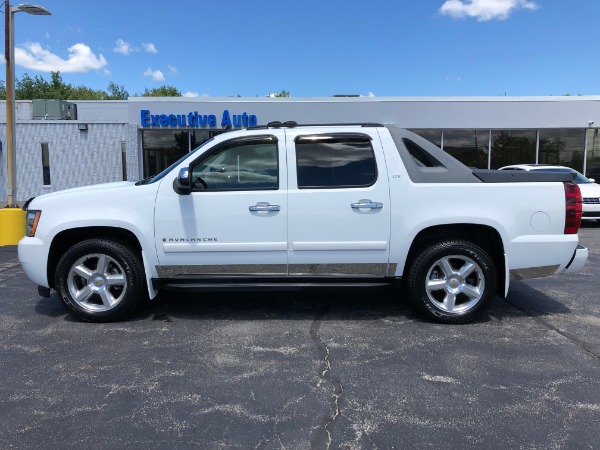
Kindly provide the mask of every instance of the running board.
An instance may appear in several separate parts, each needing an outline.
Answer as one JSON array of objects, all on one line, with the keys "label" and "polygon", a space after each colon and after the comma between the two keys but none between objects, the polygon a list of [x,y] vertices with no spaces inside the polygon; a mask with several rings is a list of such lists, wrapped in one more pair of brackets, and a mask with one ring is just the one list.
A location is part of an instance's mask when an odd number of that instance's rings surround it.
[{"label": "running board", "polygon": [[368,281],[363,279],[355,280],[322,280],[290,281],[258,280],[254,281],[246,280],[217,280],[213,279],[209,280],[171,279],[153,279],[152,282],[154,288],[158,290],[163,289],[173,291],[197,291],[234,290],[238,291],[261,290],[289,290],[316,289],[375,288],[388,287],[394,285],[398,280],[391,278]]}]

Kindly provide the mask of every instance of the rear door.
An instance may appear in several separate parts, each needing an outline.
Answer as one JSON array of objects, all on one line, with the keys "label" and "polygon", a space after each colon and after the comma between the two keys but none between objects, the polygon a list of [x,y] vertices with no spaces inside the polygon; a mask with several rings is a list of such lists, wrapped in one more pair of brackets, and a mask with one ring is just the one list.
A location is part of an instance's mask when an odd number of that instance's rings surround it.
[{"label": "rear door", "polygon": [[286,131],[286,142],[288,149],[288,212],[289,276],[311,277],[332,276],[339,277],[383,277],[395,270],[388,271],[390,227],[390,199],[385,161],[381,144],[375,129],[356,127],[345,127],[336,132],[325,132],[318,128]]}]

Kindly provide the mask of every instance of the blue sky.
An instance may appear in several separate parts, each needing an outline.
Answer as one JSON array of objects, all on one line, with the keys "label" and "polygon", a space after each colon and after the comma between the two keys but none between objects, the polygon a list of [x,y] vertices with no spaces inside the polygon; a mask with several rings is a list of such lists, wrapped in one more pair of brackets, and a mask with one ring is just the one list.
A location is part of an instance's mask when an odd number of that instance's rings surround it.
[{"label": "blue sky", "polygon": [[187,95],[219,97],[235,95],[262,96],[285,89],[294,97],[330,96],[336,94],[352,94],[384,96],[526,96],[575,94],[600,95],[600,60],[598,56],[600,4],[598,0],[447,0],[314,1],[290,2],[266,0],[216,2],[131,1],[35,0],[52,12],[51,16],[34,16],[23,13],[15,14],[16,75],[19,79],[23,74],[49,76],[49,70],[59,70],[66,82],[105,90],[111,81],[124,86],[131,95],[165,84],[174,86]]}]

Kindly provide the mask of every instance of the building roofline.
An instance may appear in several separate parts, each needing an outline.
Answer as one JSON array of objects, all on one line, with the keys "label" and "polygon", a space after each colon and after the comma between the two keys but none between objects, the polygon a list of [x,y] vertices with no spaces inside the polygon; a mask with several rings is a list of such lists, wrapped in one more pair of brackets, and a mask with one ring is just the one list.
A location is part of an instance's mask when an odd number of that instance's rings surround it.
[{"label": "building roofline", "polygon": [[600,101],[600,95],[594,95],[590,96],[484,96],[472,97],[468,96],[454,97],[450,96],[414,97],[304,97],[129,97],[128,101],[132,103],[153,102],[188,102],[193,103],[201,101],[209,103],[213,102],[218,103],[226,102],[253,103],[259,102],[264,103],[290,102],[295,103],[308,103],[331,102],[335,103],[376,102],[557,102],[590,101]]}]

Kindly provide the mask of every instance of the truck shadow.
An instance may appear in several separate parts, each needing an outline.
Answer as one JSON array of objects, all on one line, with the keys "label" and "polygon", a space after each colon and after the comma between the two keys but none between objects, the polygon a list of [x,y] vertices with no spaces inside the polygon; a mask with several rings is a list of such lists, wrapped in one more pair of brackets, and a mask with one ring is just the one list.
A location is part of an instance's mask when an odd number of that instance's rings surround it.
[{"label": "truck shadow", "polygon": [[[327,309],[325,320],[378,320],[385,316],[388,320],[428,322],[414,307],[404,290],[380,289],[360,291],[342,290],[327,293],[311,291],[299,292],[279,292],[269,291],[246,293],[179,294],[171,292],[163,293],[143,306],[130,320],[173,320],[177,318],[223,320],[262,320],[269,319],[305,320],[312,319],[320,310]],[[482,323],[492,320],[501,320],[506,317],[543,316],[558,314],[567,314],[572,311],[562,303],[535,289],[522,282],[513,282],[508,298],[504,300],[498,297],[493,301],[488,310],[476,322]]]},{"label": "truck shadow", "polygon": [[[416,310],[403,290],[380,289],[368,290],[337,290],[332,292],[306,291],[283,292],[279,291],[186,293],[164,292],[158,295],[154,300],[146,302],[128,318],[123,322],[133,322],[143,320],[150,320],[171,322],[178,319],[191,320],[312,320],[318,312],[327,310],[324,320],[379,320],[384,317],[388,320],[431,323]],[[494,320],[498,321],[508,317],[545,316],[570,313],[570,309],[556,300],[522,282],[512,282],[508,299],[495,298],[488,310],[475,323],[482,323]],[[68,313],[54,292],[49,299],[40,299],[34,308],[38,314],[54,318],[62,317],[65,321],[79,321]]]}]

